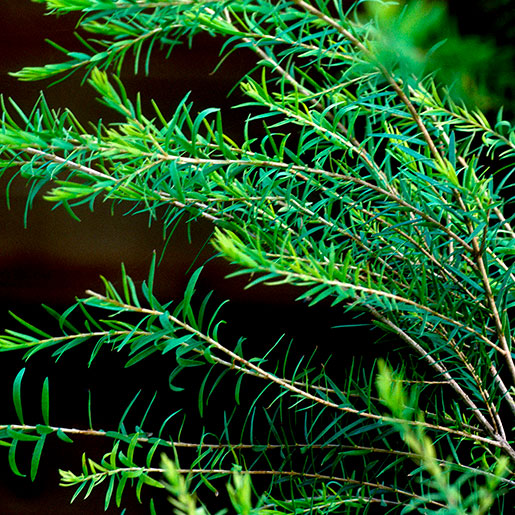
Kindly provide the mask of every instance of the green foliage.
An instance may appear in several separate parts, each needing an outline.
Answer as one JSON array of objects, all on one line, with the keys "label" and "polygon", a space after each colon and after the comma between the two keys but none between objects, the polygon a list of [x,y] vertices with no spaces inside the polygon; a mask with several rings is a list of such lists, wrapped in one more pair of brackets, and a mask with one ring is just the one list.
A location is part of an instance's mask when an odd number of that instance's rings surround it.
[{"label": "green foliage", "polygon": [[[369,13],[376,21],[373,44],[374,52],[389,70],[396,68],[403,80],[409,83],[412,77],[421,77],[425,74],[431,74],[440,83],[446,84],[454,99],[463,101],[471,107],[477,106],[484,110],[495,109],[498,104],[503,102],[513,111],[513,102],[510,98],[509,90],[513,95],[513,50],[509,48],[497,47],[494,42],[474,36],[463,36],[459,33],[456,21],[449,16],[447,4],[443,2],[426,0],[414,0],[407,2],[365,2]],[[477,6],[470,5],[470,11],[477,10]]]},{"label": "green foliage", "polygon": [[[403,439],[417,458],[423,468],[433,479],[432,486],[438,493],[432,495],[432,499],[446,502],[446,511],[450,513],[466,513],[483,514],[488,512],[494,502],[494,497],[492,493],[496,489],[501,478],[505,475],[508,464],[508,459],[504,457],[498,461],[495,473],[489,477],[487,487],[475,485],[472,493],[465,500],[461,494],[459,484],[467,481],[467,473],[463,473],[463,479],[456,479],[453,484],[450,479],[452,468],[447,464],[442,464],[438,462],[434,445],[425,433],[423,413],[419,408],[416,397],[419,392],[412,390],[412,398],[408,399],[402,385],[403,377],[394,377],[384,362],[380,361],[377,385],[379,396],[391,411],[393,416],[397,419],[393,424],[399,431]],[[417,415],[419,424],[414,426],[410,424],[415,414]]]},{"label": "green foliage", "polygon": [[[52,335],[15,316],[24,329],[8,330],[0,337],[1,351],[22,351],[26,360],[43,351],[57,358],[79,346],[90,346],[90,364],[102,350],[117,352],[129,367],[158,354],[174,362],[171,389],[178,374],[203,377],[198,403],[201,414],[221,381],[234,377],[234,403],[227,400],[224,430],[214,434],[207,423],[198,441],[181,441],[181,432],[170,435],[166,424],[179,413],[173,410],[160,426],[146,429],[148,407],[140,424],[132,429],[124,422],[134,400],[115,429],[69,429],[49,425],[49,380],[44,381],[41,398],[41,424],[30,425],[22,411],[24,368],[14,380],[13,401],[18,423],[0,426],[0,444],[9,447],[8,460],[13,473],[22,475],[16,460],[17,445],[33,446],[30,476],[34,479],[46,439],[56,437],[70,444],[76,434],[112,440],[112,449],[98,462],[84,455],[81,472],[61,471],[62,484],[76,488],[73,498],[89,495],[100,483],[106,485],[105,505],[122,506],[127,486],[141,499],[141,490],[168,489],[177,513],[208,513],[200,500],[204,488],[215,491],[224,477],[233,509],[240,513],[366,513],[375,506],[386,512],[479,514],[501,508],[514,489],[515,335],[510,318],[515,302],[513,202],[509,189],[515,154],[515,129],[500,114],[493,125],[480,110],[458,103],[433,76],[414,75],[412,54],[384,52],[393,34],[413,37],[416,26],[432,31],[439,18],[424,20],[418,10],[407,10],[401,22],[387,22],[387,6],[374,1],[375,19],[365,18],[356,5],[322,0],[165,1],[54,0],[45,3],[56,14],[79,10],[83,53],[65,51],[65,62],[16,72],[20,80],[59,79],[80,72],[107,108],[116,111],[119,122],[84,127],[70,111],[55,112],[42,96],[29,114],[22,111],[12,99],[1,101],[0,145],[2,172],[14,169],[29,185],[28,208],[39,194],[75,217],[75,206],[107,201],[125,206],[129,214],[145,213],[170,233],[183,213],[194,231],[198,218],[213,223],[213,250],[234,265],[234,275],[249,275],[249,284],[298,286],[298,299],[336,311],[353,310],[363,314],[393,341],[388,360],[364,370],[358,360],[342,361],[340,341],[325,342],[342,362],[336,376],[310,356],[290,357],[291,347],[280,340],[257,349],[226,340],[221,331],[221,306],[211,306],[210,295],[198,301],[195,291],[202,269],[193,272],[181,300],[163,302],[154,295],[155,255],[147,279],[139,289],[123,268],[119,287],[104,278],[104,293],[89,292],[62,314],[47,307],[61,331]],[[186,96],[169,117],[154,103],[151,117],[143,112],[140,99],[130,99],[118,75],[129,51],[134,55],[134,70],[147,69],[155,46],[172,49],[202,33],[225,37],[223,55],[244,50],[255,53],[253,69],[238,83],[247,100],[240,107],[248,114],[239,138],[226,134],[218,107],[197,112]],[[188,466],[179,468],[179,455],[193,449]],[[252,486],[251,476],[267,477],[265,486]]]}]

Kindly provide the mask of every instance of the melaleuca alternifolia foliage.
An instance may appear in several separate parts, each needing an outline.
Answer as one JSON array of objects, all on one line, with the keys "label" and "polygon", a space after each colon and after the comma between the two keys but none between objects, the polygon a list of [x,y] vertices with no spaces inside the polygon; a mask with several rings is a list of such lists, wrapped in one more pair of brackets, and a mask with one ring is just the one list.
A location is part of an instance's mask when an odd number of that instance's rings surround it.
[{"label": "melaleuca alternifolia foliage", "polygon": [[[219,328],[223,311],[194,295],[201,268],[192,273],[182,299],[158,299],[154,293],[155,259],[141,288],[123,270],[117,286],[105,279],[105,292],[89,292],[62,314],[49,310],[58,320],[61,332],[52,335],[19,318],[23,328],[4,331],[0,350],[21,352],[26,360],[51,352],[57,357],[79,346],[91,348],[91,359],[102,359],[102,352],[115,351],[130,366],[157,354],[170,363],[172,389],[177,375],[203,377],[198,407],[202,411],[216,387],[231,378],[235,398],[226,398],[224,429],[212,433],[207,418],[199,439],[168,432],[166,422],[177,415],[175,407],[159,427],[128,427],[123,421],[108,430],[85,426],[67,429],[53,425],[49,415],[49,381],[43,384],[40,421],[25,420],[22,407],[24,368],[14,378],[13,397],[18,420],[0,426],[1,444],[8,446],[10,468],[18,475],[17,447],[32,447],[30,474],[34,478],[47,439],[70,440],[74,433],[106,438],[113,447],[101,460],[87,459],[73,471],[61,471],[63,485],[76,487],[76,498],[104,483],[106,504],[123,505],[127,488],[152,496],[166,487],[178,513],[208,512],[201,502],[205,487],[226,490],[236,512],[296,513],[311,512],[366,513],[368,509],[399,513],[415,509],[423,513],[481,513],[503,509],[514,488],[515,447],[513,443],[515,366],[510,316],[515,300],[513,207],[509,187],[515,154],[515,130],[500,114],[492,124],[482,112],[452,96],[438,77],[438,51],[446,45],[421,46],[419,28],[433,29],[440,19],[426,3],[404,10],[384,3],[313,0],[251,0],[226,2],[203,0],[50,0],[45,4],[52,13],[80,12],[79,30],[83,52],[66,51],[63,62],[24,69],[15,74],[20,80],[65,80],[70,73],[81,74],[121,123],[82,125],[70,111],[55,112],[42,96],[32,111],[23,113],[12,100],[3,99],[0,138],[3,172],[21,176],[29,184],[28,205],[39,194],[73,214],[74,207],[98,199],[120,205],[132,214],[146,213],[169,234],[180,217],[194,229],[199,218],[212,223],[212,252],[231,263],[235,275],[247,276],[249,284],[296,286],[299,299],[339,314],[355,309],[380,330],[369,333],[374,339],[389,335],[390,357],[364,368],[358,358],[342,360],[345,350],[338,340],[319,342],[341,361],[336,368],[290,352],[296,343],[268,341],[259,348],[245,346],[244,338],[227,342]],[[221,60],[231,52],[254,56],[248,72],[237,85],[247,99],[238,107],[246,113],[239,137],[226,135],[218,106],[200,111],[186,97],[169,116],[154,103],[153,113],[143,113],[139,98],[129,98],[119,77],[124,62],[132,58],[135,73],[148,73],[153,49],[164,48],[173,62],[175,46],[202,33],[224,38]]]}]

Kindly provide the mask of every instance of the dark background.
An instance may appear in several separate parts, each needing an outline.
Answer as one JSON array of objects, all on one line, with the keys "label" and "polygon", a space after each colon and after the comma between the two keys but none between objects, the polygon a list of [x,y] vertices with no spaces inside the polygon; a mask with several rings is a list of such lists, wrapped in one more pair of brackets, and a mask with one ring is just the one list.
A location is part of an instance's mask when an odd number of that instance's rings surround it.
[{"label": "dark background", "polygon": [[[44,303],[62,311],[87,289],[101,291],[100,273],[117,284],[122,260],[136,283],[145,279],[154,249],[160,254],[164,246],[162,228],[156,223],[149,226],[146,216],[124,216],[123,206],[116,207],[112,215],[110,205],[97,204],[94,213],[84,209],[78,211],[82,223],[75,222],[62,210],[53,210],[51,205],[39,198],[28,216],[28,228],[23,223],[26,193],[25,183],[17,178],[11,186],[11,210],[7,209],[4,192],[11,174],[7,173],[0,181],[0,328],[18,328],[8,314],[8,309],[38,325],[53,327],[39,304]],[[97,428],[115,428],[125,408],[138,391],[143,391],[134,409],[140,417],[156,390],[162,406],[149,419],[159,421],[171,411],[170,405],[196,406],[197,383],[193,382],[184,394],[172,394],[168,389],[167,378],[175,363],[155,359],[130,369],[124,369],[124,356],[105,352],[88,368],[88,349],[69,352],[57,364],[46,354],[41,353],[24,365],[21,354],[0,354],[0,425],[16,420],[11,399],[12,381],[21,367],[27,366],[23,387],[26,423],[40,423],[39,398],[44,377],[50,376],[51,400],[51,424],[69,427],[87,427],[87,398],[90,391],[93,399],[93,425]],[[231,268],[219,259],[209,262],[199,282],[203,293],[216,288],[216,300],[232,299],[224,314],[228,323],[224,335],[229,341],[242,334],[249,337],[249,344],[265,348],[286,332],[286,342],[295,337],[295,351],[299,356],[321,346],[321,360],[328,353],[327,341],[338,341],[346,359],[360,352],[372,358],[383,352],[381,347],[371,347],[372,338],[367,331],[331,330],[332,326],[350,321],[340,313],[293,302],[298,290],[259,287],[243,292],[245,279],[222,280]],[[213,75],[221,43],[207,37],[199,37],[191,49],[179,47],[167,61],[156,50],[152,63],[150,77],[130,75],[130,65],[122,78],[131,96],[140,90],[145,101],[153,97],[166,117],[189,90],[198,110],[213,106],[222,107],[226,126],[238,136],[243,114],[227,110],[227,94],[234,84],[250,67],[252,61],[244,54],[234,55]],[[43,6],[28,1],[2,2],[0,20],[0,94],[13,98],[25,109],[30,109],[46,84],[19,82],[7,75],[8,71],[59,61],[63,56],[43,41],[48,38],[68,48],[78,46],[72,34],[76,18],[45,16]],[[98,461],[109,448],[106,442],[78,439],[76,446],[50,441],[45,448],[39,475],[33,484],[28,478],[15,478],[8,468],[6,447],[0,448],[0,515],[31,514],[72,514],[103,513],[103,491],[102,486],[85,502],[79,498],[70,506],[71,490],[56,487],[59,479],[57,469],[62,468],[79,472],[81,451],[85,448],[88,455]],[[180,226],[168,248],[157,275],[156,292],[161,301],[180,296],[186,283],[188,268],[210,234],[211,228],[207,223],[196,223],[191,244],[184,226]],[[110,119],[110,114],[96,102],[90,88],[81,84],[79,75],[47,90],[45,94],[51,107],[68,107],[82,120]],[[464,31],[492,30],[493,24],[469,2],[470,11],[475,13],[469,25],[462,19]],[[215,404],[206,416],[208,424],[220,424],[221,407]],[[130,502],[126,514],[148,513],[147,505]],[[19,469],[28,473],[30,456],[18,456]],[[191,437],[201,424],[193,411],[190,415]],[[199,266],[212,254],[208,245],[197,260]],[[169,505],[161,504],[161,513],[172,512]],[[477,17],[486,20],[480,28],[475,21]],[[119,513],[120,509],[112,508],[107,513]]]}]

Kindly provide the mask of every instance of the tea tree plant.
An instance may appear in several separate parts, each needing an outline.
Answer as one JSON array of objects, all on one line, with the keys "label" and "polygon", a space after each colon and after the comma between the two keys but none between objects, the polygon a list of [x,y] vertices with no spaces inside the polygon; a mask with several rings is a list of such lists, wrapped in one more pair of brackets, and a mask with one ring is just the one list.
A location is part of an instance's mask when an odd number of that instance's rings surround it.
[{"label": "tea tree plant", "polygon": [[[85,126],[69,111],[53,111],[42,96],[31,112],[24,112],[11,100],[3,99],[0,138],[3,171],[14,170],[30,184],[29,205],[39,192],[74,216],[75,206],[103,201],[123,205],[130,214],[146,213],[169,233],[180,216],[194,229],[198,218],[213,223],[212,248],[233,265],[233,275],[246,275],[249,286],[287,284],[298,288],[298,299],[340,313],[355,309],[381,330],[370,335],[390,334],[391,352],[367,370],[355,362],[341,365],[336,376],[309,355],[292,362],[291,348],[281,341],[250,349],[243,339],[227,342],[219,328],[223,311],[194,295],[201,268],[192,274],[182,299],[158,299],[154,293],[155,259],[140,289],[123,269],[119,287],[106,279],[104,292],[90,291],[62,314],[47,310],[59,320],[60,334],[50,334],[17,317],[23,328],[7,329],[0,340],[1,351],[22,352],[27,361],[49,352],[58,357],[78,346],[91,348],[91,359],[102,359],[102,352],[119,352],[130,366],[157,354],[170,361],[172,389],[177,375],[204,374],[199,404],[201,410],[222,378],[234,376],[234,402],[227,403],[226,423],[220,432],[212,433],[207,419],[201,439],[190,441],[161,427],[130,428],[123,422],[109,430],[55,427],[49,415],[49,382],[43,384],[40,421],[23,418],[23,368],[14,381],[13,398],[18,420],[1,422],[0,433],[13,473],[18,474],[17,448],[33,446],[30,474],[34,478],[47,439],[71,440],[78,432],[112,441],[112,449],[99,461],[86,456],[74,471],[61,471],[62,485],[76,487],[75,499],[105,485],[105,504],[122,506],[131,486],[137,494],[167,487],[177,513],[208,512],[202,504],[203,487],[227,489],[234,509],[240,513],[365,513],[369,511],[474,514],[503,511],[514,489],[515,335],[510,318],[515,302],[513,203],[509,188],[515,153],[515,129],[500,115],[492,125],[480,111],[463,105],[421,68],[414,76],[401,50],[384,57],[383,4],[355,2],[320,0],[148,0],[47,0],[47,7],[55,14],[79,11],[83,52],[64,51],[63,62],[16,72],[20,80],[63,79],[73,73],[82,74],[106,107],[118,113],[120,123]],[[165,48],[173,61],[174,47],[203,33],[225,38],[221,60],[232,51],[254,55],[253,69],[237,84],[247,98],[241,107],[249,113],[238,137],[227,135],[217,106],[199,112],[185,97],[170,117],[154,103],[152,114],[144,113],[139,98],[129,98],[119,75],[130,55],[136,72],[149,70],[153,48]],[[345,352],[339,341],[325,341],[339,360]],[[257,385],[258,394],[249,399],[245,393]],[[232,405],[244,413],[233,419]]]}]

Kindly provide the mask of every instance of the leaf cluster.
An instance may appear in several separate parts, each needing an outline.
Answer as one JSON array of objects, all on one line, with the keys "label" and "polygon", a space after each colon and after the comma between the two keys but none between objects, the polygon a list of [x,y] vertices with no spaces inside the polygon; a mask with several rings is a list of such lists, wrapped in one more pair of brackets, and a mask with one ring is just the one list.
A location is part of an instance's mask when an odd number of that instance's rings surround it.
[{"label": "leaf cluster", "polygon": [[[164,430],[172,412],[154,437],[142,430],[143,422],[130,432],[121,421],[116,431],[83,430],[115,441],[100,463],[84,457],[82,473],[62,472],[62,482],[88,494],[99,484],[107,481],[106,508],[113,498],[120,507],[125,486],[132,484],[139,499],[141,488],[163,487],[158,478],[163,470],[179,513],[198,513],[193,495],[202,485],[216,491],[216,479],[234,477],[228,493],[238,513],[365,512],[379,505],[384,512],[483,513],[500,506],[515,485],[513,433],[515,369],[513,349],[515,334],[510,318],[515,302],[513,206],[510,183],[515,154],[515,129],[500,113],[494,125],[480,111],[456,102],[433,77],[405,76],[405,69],[386,63],[374,21],[357,15],[358,4],[321,0],[165,1],[53,0],[45,3],[53,13],[80,11],[88,54],[67,53],[67,62],[22,70],[15,75],[27,81],[81,72],[107,108],[116,112],[120,122],[84,127],[70,111],[56,112],[41,98],[30,113],[23,112],[12,99],[1,103],[0,147],[2,170],[12,169],[29,183],[28,209],[38,194],[72,214],[77,205],[110,202],[125,206],[129,215],[144,213],[173,237],[173,228],[182,217],[193,228],[200,217],[213,223],[213,250],[234,265],[234,275],[248,275],[248,286],[287,284],[297,288],[298,299],[333,310],[366,313],[372,323],[397,342],[388,360],[363,371],[356,360],[335,376],[309,356],[289,359],[291,347],[278,340],[261,351],[227,340],[220,331],[220,305],[210,309],[210,297],[193,300],[201,269],[193,273],[180,302],[162,302],[154,296],[155,256],[140,291],[122,267],[121,288],[104,279],[104,293],[90,292],[62,314],[46,308],[58,321],[60,334],[49,334],[18,317],[24,331],[7,330],[0,340],[0,351],[25,351],[25,360],[50,349],[56,358],[80,345],[92,346],[90,362],[104,349],[127,354],[128,367],[159,354],[175,363],[169,381],[173,391],[177,374],[203,374],[198,406],[201,414],[214,391],[226,376],[234,377],[234,411],[227,405],[223,432],[211,434],[207,422],[199,441],[186,442]],[[238,83],[247,100],[238,107],[248,113],[239,141],[225,132],[220,108],[210,108],[197,113],[186,95],[169,117],[154,102],[151,116],[143,112],[140,99],[130,99],[118,74],[128,52],[133,52],[136,72],[142,58],[146,69],[155,45],[169,50],[203,32],[224,37],[223,54],[250,50],[255,57],[254,68]],[[0,426],[2,441],[12,449],[20,439],[37,440],[33,461],[38,462],[46,432],[68,437],[74,431],[50,426],[42,400],[44,426],[27,426],[21,416],[20,374],[14,384],[14,402],[20,425]],[[267,477],[252,507],[250,478]],[[174,463],[155,464],[156,450],[174,453]],[[178,452],[196,451],[187,468],[178,467]],[[243,421],[232,415],[243,411]],[[254,387],[256,396],[244,395]]]}]

